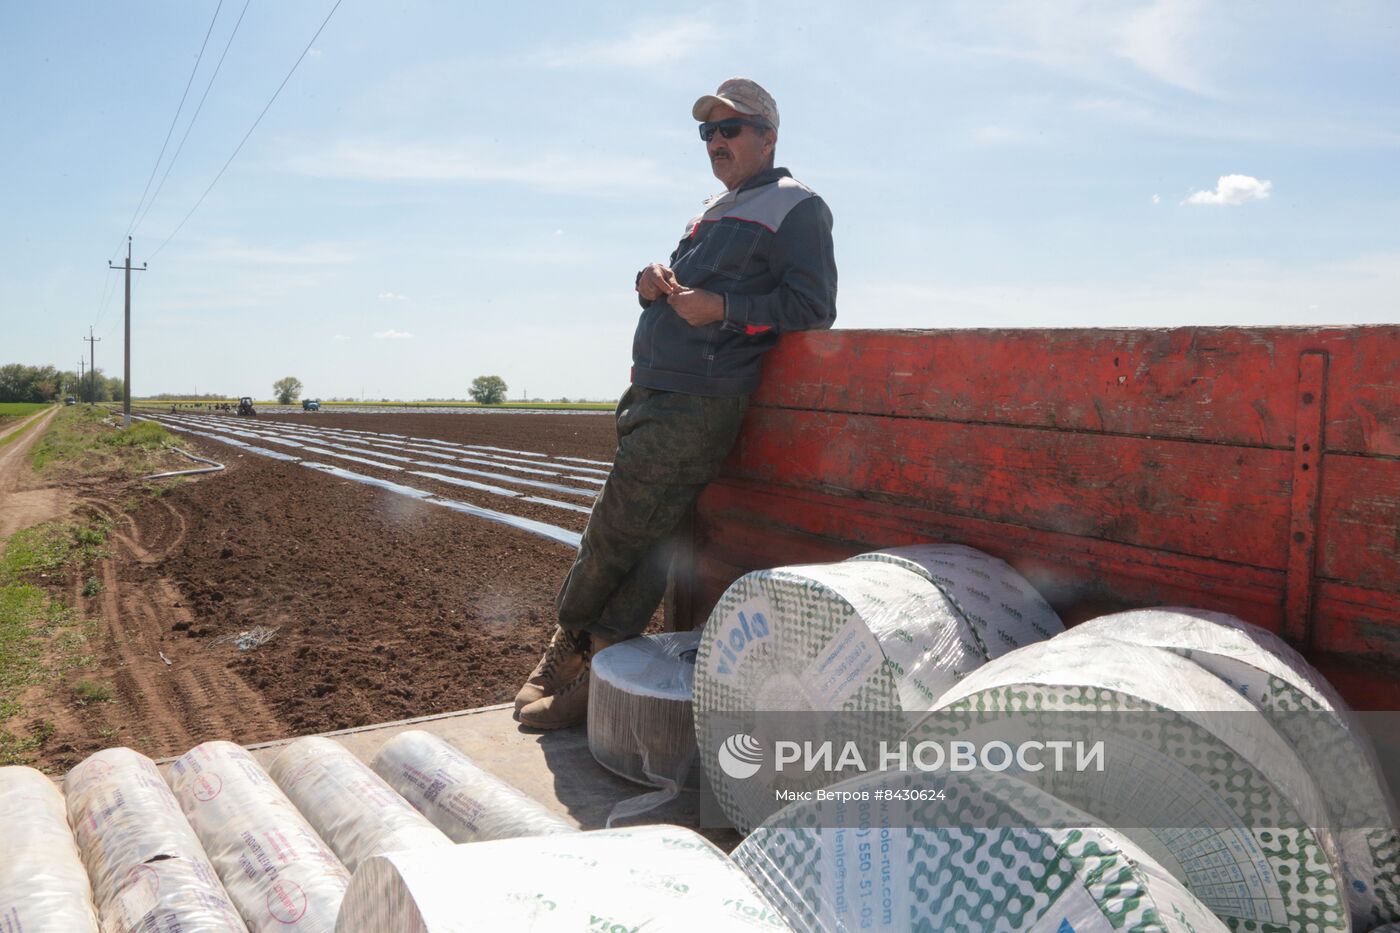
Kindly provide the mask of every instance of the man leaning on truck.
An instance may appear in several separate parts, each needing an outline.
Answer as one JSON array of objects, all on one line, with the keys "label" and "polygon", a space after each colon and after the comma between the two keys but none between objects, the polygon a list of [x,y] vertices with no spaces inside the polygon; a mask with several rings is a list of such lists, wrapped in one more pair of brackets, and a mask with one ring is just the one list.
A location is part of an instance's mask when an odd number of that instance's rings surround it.
[{"label": "man leaning on truck", "polygon": [[594,505],[575,561],[555,600],[559,625],[544,655],[515,698],[516,717],[527,727],[556,730],[586,720],[590,656],[607,645],[636,636],[646,627],[664,593],[671,554],[669,541],[700,491],[716,474],[738,435],[749,395],[759,383],[761,357],[786,332],[830,327],[834,320],[837,277],[833,254],[831,213],[822,199],[773,162],[780,118],[773,96],[751,79],[732,78],[696,101],[692,110],[715,175],[728,189],[705,202],[703,212],[691,221],[667,264],[653,263],[637,274],[636,288],[643,310],[634,336],[631,384],[615,410],[618,445],[611,473]]}]

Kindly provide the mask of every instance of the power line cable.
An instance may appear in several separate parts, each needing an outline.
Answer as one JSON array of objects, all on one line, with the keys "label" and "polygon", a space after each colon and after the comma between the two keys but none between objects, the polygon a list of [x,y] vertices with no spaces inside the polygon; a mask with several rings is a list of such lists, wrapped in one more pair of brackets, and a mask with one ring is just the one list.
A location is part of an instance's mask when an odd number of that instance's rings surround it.
[{"label": "power line cable", "polygon": [[138,230],[154,204],[180,155],[194,125],[197,120],[229,50],[252,0],[245,0],[244,5],[194,112],[171,159],[168,163],[160,181],[141,215],[137,220],[133,233]]},{"label": "power line cable", "polygon": [[[219,0],[203,41],[175,114],[168,129],[160,151],[126,230],[110,257],[109,261],[117,256],[128,235],[132,233],[152,182],[163,158],[191,87],[221,9],[223,0]],[[112,293],[111,279],[108,275],[108,281],[99,304],[98,323],[102,320],[110,303],[110,297]]]},{"label": "power line cable", "polygon": [[148,258],[154,259],[176,235],[202,203],[239,153],[299,66],[302,61],[343,1],[337,0],[279,86],[228,159],[208,187],[172,232]]},{"label": "power line cable", "polygon": [[130,235],[149,191],[176,125],[196,73],[222,6],[223,0],[219,0],[203,41],[194,66],[189,77],[176,112],[172,120],[159,154],[148,178],[146,185],[126,231],[122,237],[123,242]]}]

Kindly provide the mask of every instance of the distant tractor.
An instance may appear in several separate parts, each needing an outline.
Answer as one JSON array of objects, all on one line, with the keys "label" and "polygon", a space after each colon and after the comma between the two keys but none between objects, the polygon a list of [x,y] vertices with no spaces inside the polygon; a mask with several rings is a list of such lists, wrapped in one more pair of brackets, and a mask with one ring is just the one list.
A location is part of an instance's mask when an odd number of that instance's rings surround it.
[{"label": "distant tractor", "polygon": [[319,411],[321,406],[320,400],[310,399],[304,399],[302,403],[302,407],[304,411]]},{"label": "distant tractor", "polygon": [[256,412],[254,408],[252,397],[242,397],[239,402],[237,408],[237,414],[240,416],[256,416]]}]

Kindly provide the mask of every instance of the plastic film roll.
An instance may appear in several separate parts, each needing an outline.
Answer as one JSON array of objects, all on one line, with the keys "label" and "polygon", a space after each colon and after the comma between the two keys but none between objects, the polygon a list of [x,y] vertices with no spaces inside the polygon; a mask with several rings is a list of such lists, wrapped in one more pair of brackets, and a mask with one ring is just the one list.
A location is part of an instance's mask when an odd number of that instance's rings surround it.
[{"label": "plastic film roll", "polygon": [[1341,696],[1300,654],[1275,634],[1224,613],[1169,607],[1107,615],[1076,626],[1064,638],[1106,638],[1171,650],[1215,674],[1258,708],[1297,751],[1321,790],[1338,836],[1353,922],[1358,931],[1400,920],[1400,844],[1395,804],[1387,789],[1365,731]]},{"label": "plastic film roll", "polygon": [[1001,774],[936,776],[894,772],[857,777],[828,789],[849,794],[849,802],[793,803],[768,819],[731,856],[796,930],[827,933],[861,930],[956,930],[962,933],[1071,930],[1080,933],[1129,930],[1168,933],[1223,933],[1228,929],[1164,868],[1122,834],[1094,826],[1090,816],[1018,780]]},{"label": "plastic film roll", "polygon": [[29,767],[0,767],[0,825],[4,841],[4,853],[0,860],[0,931],[21,933],[98,933],[98,924],[86,871],[68,825],[63,796],[47,776]]},{"label": "plastic film roll", "polygon": [[611,646],[592,658],[589,691],[588,738],[590,751],[600,764],[618,775],[641,784],[658,787],[698,787],[694,718],[692,709],[695,663],[701,633],[694,631],[643,636]]},{"label": "plastic film roll", "polygon": [[175,798],[150,759],[126,747],[98,751],[70,770],[64,781],[69,819],[90,877],[104,933],[144,933],[149,930],[177,930],[183,933],[241,933],[246,929]]},{"label": "plastic film roll", "polygon": [[1036,589],[1007,563],[981,551],[960,544],[920,544],[876,551],[856,556],[853,561],[873,560],[892,563],[918,574],[938,586],[968,621],[976,637],[990,659],[1020,647],[1048,639],[1065,630],[1057,614]]},{"label": "plastic film roll", "polygon": [[349,882],[349,874],[294,806],[246,750],[228,741],[210,741],[195,747],[173,763],[166,778],[230,896],[250,930],[330,933],[334,928],[337,911]]},{"label": "plastic film roll", "polygon": [[505,782],[475,765],[467,756],[441,738],[420,730],[409,730],[391,738],[371,761],[372,769],[450,839],[458,843],[577,832],[572,825]]},{"label": "plastic film roll", "polygon": [[268,769],[272,777],[351,874],[364,859],[374,855],[403,850],[450,846],[452,842],[366,765],[336,741],[328,738],[310,737],[295,741],[280,753]]},{"label": "plastic film roll", "polygon": [[1080,637],[1057,639],[1024,648],[994,660],[953,687],[915,733],[915,741],[952,734],[969,741],[1019,739],[1006,730],[1018,721],[1032,723],[1030,736],[1074,736],[1103,744],[1102,766],[1069,764],[1019,776],[1124,833],[1163,865],[1235,931],[1346,931],[1350,926],[1339,856],[1321,794],[1291,747],[1250,704],[1212,674],[1171,652],[1107,639]]},{"label": "plastic film roll", "polygon": [[[739,829],[751,827],[774,810],[774,792],[762,778],[735,780],[719,767],[716,751],[730,736],[762,734],[759,711],[927,711],[944,691],[988,660],[967,619],[935,584],[901,566],[874,560],[785,567],[748,573],[730,586],[711,614],[704,628],[697,659],[694,713],[701,760],[718,803]],[[886,723],[876,716],[866,717],[868,735],[850,737],[864,742],[889,737],[902,725],[897,714]]]},{"label": "plastic film roll", "polygon": [[598,831],[539,839],[513,839],[458,846],[450,850],[399,853],[371,858],[357,871],[344,905],[338,933],[455,933],[471,930],[547,931],[604,931],[787,930],[787,925],[738,867],[705,839],[688,830],[671,826],[653,826],[634,829]]}]

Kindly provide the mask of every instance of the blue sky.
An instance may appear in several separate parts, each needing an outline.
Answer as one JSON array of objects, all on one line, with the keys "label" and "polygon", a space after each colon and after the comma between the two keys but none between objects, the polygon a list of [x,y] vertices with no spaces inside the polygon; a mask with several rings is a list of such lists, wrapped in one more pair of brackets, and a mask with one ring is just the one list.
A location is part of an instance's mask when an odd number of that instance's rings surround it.
[{"label": "blue sky", "polygon": [[[778,160],[824,196],[836,216],[840,327],[1127,326],[1400,322],[1400,3],[1111,2],[479,4],[345,0],[223,178],[175,237],[165,242],[217,173],[319,27],[334,0],[251,1],[183,149],[135,234],[134,260],[152,267],[134,278],[133,388],[269,395],[273,379],[294,373],[314,396],[463,397],[473,376],[498,372],[516,395],[616,398],[628,380],[636,269],[667,256],[702,199],[718,190],[688,112],[694,99],[733,74],[756,78],[776,96],[782,115]],[[0,227],[0,360],[76,367],[90,323],[100,337],[98,366],[120,373],[121,276],[106,272],[146,188],[217,4],[215,2],[0,4],[0,75],[8,102],[0,165],[5,221]],[[245,4],[224,0],[152,189],[157,186]]]}]

